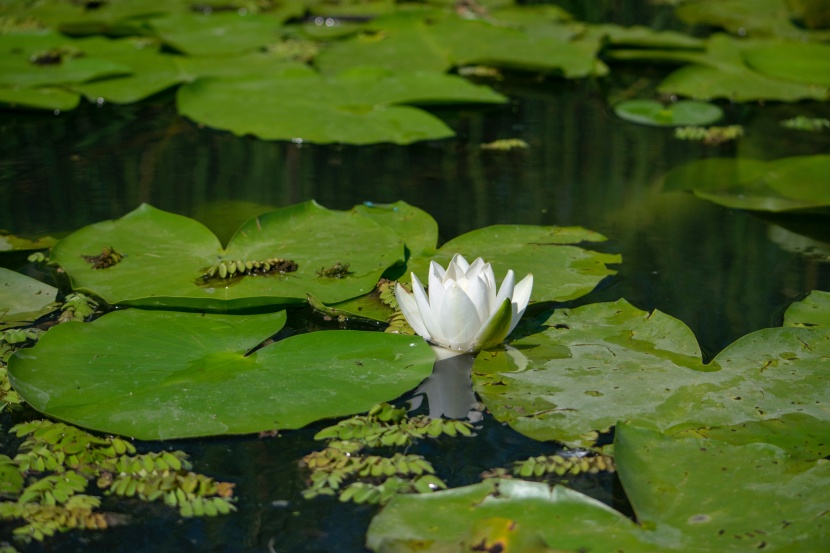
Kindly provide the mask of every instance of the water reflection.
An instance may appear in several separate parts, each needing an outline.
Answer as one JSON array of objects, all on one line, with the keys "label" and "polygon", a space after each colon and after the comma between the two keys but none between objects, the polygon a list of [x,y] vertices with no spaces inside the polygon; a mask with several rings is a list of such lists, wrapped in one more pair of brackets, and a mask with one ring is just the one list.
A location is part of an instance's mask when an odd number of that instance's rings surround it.
[{"label": "water reflection", "polygon": [[413,397],[410,401],[411,410],[419,409],[426,398],[430,418],[468,419],[474,423],[480,421],[483,415],[476,407],[477,401],[472,388],[471,373],[472,366],[475,358],[475,354],[456,354],[442,348],[434,347],[438,358],[435,364],[432,375],[425,380],[413,393]]}]

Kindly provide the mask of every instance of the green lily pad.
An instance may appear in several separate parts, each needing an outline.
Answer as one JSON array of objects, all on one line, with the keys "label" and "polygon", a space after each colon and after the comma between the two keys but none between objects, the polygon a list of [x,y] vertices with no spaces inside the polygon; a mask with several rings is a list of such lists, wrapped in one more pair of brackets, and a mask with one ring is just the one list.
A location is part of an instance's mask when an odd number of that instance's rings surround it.
[{"label": "green lily pad", "polygon": [[582,248],[574,244],[606,241],[605,237],[598,233],[578,227],[547,227],[524,225],[495,225],[466,233],[447,242],[433,256],[412,258],[408,264],[406,276],[400,280],[409,281],[409,272],[415,272],[425,283],[429,264],[433,260],[445,267],[456,253],[462,254],[468,261],[481,257],[492,264],[499,282],[510,268],[514,271],[517,281],[529,273],[534,274],[534,284],[531,299],[535,301],[565,301],[587,294],[606,277],[617,273],[606,265],[621,263],[622,257],[618,254],[602,253]]},{"label": "green lily pad", "polygon": [[830,155],[814,155],[810,156],[798,156],[768,161],[738,158],[711,158],[695,161],[671,170],[665,177],[664,185],[667,190],[691,190],[699,197],[732,208],[777,212],[823,208],[830,206],[830,189],[827,185],[827,176],[830,172]]},{"label": "green lily pad", "polygon": [[830,464],[823,460],[806,462],[791,459],[786,451],[765,443],[733,445],[713,440],[669,438],[641,428],[622,423],[616,428],[615,453],[619,476],[639,521],[655,528],[654,535],[665,549],[688,551],[822,551],[830,548],[830,523],[827,516],[830,504],[826,491],[830,483]]},{"label": "green lily pad", "polygon": [[32,240],[17,236],[0,234],[0,252],[11,251],[21,251],[45,249],[54,245],[57,240],[50,236],[45,236]]},{"label": "green lily pad", "polygon": [[247,433],[277,429],[296,429],[317,420],[368,411],[375,403],[393,399],[429,376],[435,356],[427,344],[407,336],[372,332],[336,331],[301,334],[245,354],[281,328],[286,320],[285,312],[257,315],[194,314],[131,309],[109,313],[92,323],[69,322],[49,330],[35,347],[17,352],[9,361],[9,376],[14,387],[37,411],[89,429],[150,440]]},{"label": "green lily pad", "polygon": [[830,292],[814,290],[803,300],[792,304],[785,313],[784,318],[784,326],[803,327],[830,327]]},{"label": "green lily pad", "polygon": [[86,54],[87,39],[74,39],[49,31],[38,32],[0,35],[0,85],[8,87],[21,87],[30,88],[53,85],[61,85],[79,83],[111,76],[130,74],[130,67],[109,60],[104,57]]},{"label": "green lily pad", "polygon": [[667,432],[776,419],[786,414],[801,414],[827,422],[830,418],[830,381],[826,376],[826,358],[830,351],[830,331],[826,328],[771,328],[749,334],[724,349],[709,365],[703,365],[696,338],[682,322],[658,311],[648,314],[621,300],[612,303],[594,304],[574,309],[557,311],[546,321],[546,329],[511,342],[512,349],[478,356],[474,365],[474,388],[493,415],[529,437],[541,440],[556,440],[577,446],[593,446],[599,432],[607,430],[620,420]]},{"label": "green lily pad", "polygon": [[826,100],[830,94],[827,87],[808,84],[802,82],[781,80],[756,71],[748,66],[744,58],[756,49],[774,48],[782,43],[771,40],[741,40],[722,34],[716,34],[707,39],[705,52],[677,49],[662,50],[654,49],[642,49],[632,50],[614,49],[607,53],[612,59],[631,60],[661,61],[671,63],[690,63],[668,75],[658,86],[658,93],[680,95],[702,100],[722,98],[738,102],[769,100],[792,102],[807,99]]},{"label": "green lily pad", "polygon": [[367,26],[364,33],[333,44],[315,58],[315,64],[325,73],[335,73],[351,67],[368,66],[382,67],[392,71],[411,70],[442,72],[456,65],[480,64],[536,71],[559,71],[568,79],[604,74],[607,70],[595,57],[601,45],[599,36],[588,35],[572,40],[574,34],[572,26],[552,24],[546,25],[543,32],[536,28],[524,30],[511,23],[499,24],[462,18],[443,10],[406,10],[376,20]]},{"label": "green lily pad", "polygon": [[614,111],[620,118],[637,123],[656,126],[666,126],[709,125],[716,122],[722,118],[724,112],[716,105],[695,101],[680,101],[667,105],[655,100],[644,100],[629,100],[621,102],[614,106]]},{"label": "green lily pad", "polygon": [[87,45],[87,49],[102,49],[101,55],[106,55],[107,59],[130,68],[130,74],[116,77],[91,81],[74,85],[73,90],[80,92],[89,100],[94,101],[101,97],[105,101],[124,104],[136,102],[182,83],[186,80],[176,62],[178,56],[161,53],[158,45],[131,39],[112,40],[96,39],[98,41]]},{"label": "green lily pad", "polygon": [[[260,215],[246,222],[223,249],[217,238],[204,226],[191,219],[159,210],[145,204],[118,220],[98,223],[79,230],[56,244],[50,257],[70,275],[73,288],[94,294],[110,304],[165,307],[218,311],[271,307],[304,301],[309,293],[327,303],[334,303],[371,292],[385,269],[403,259],[403,244],[399,238],[370,219],[355,213],[328,210],[311,201]],[[295,261],[298,269],[280,274],[202,279],[209,268],[223,261],[264,261],[276,258]],[[98,256],[109,246],[124,257],[109,267],[96,269],[84,256]],[[337,264],[350,264],[350,274],[341,278],[327,278],[318,274],[321,269]]]},{"label": "green lily pad", "polygon": [[427,494],[397,494],[370,523],[366,544],[372,551],[421,552],[436,553],[454,551],[508,551],[531,552],[554,551],[624,551],[628,553],[655,551],[641,537],[644,533],[631,520],[596,500],[562,486],[551,488],[546,484],[516,480],[488,480],[478,484]]},{"label": "green lily pad", "polygon": [[340,142],[354,144],[368,144],[382,142],[405,144],[421,140],[451,137],[453,132],[439,119],[417,108],[395,104],[414,103],[503,103],[505,98],[486,87],[474,85],[458,77],[448,75],[417,73],[394,75],[378,71],[354,71],[334,78],[314,75],[227,81],[210,79],[200,79],[179,89],[177,100],[180,113],[200,123],[240,135],[251,134],[263,139],[305,141],[319,143]]},{"label": "green lily pad", "polygon": [[354,208],[356,212],[371,218],[380,224],[391,228],[406,242],[406,246],[412,255],[430,255],[434,253],[438,239],[438,226],[436,221],[426,212],[403,201],[399,201],[391,204],[375,204],[371,202],[367,202]]},{"label": "green lily pad", "polygon": [[206,14],[178,14],[152,20],[151,25],[157,36],[167,45],[181,52],[192,55],[225,55],[238,54],[255,50],[280,40],[282,31],[281,22],[292,16],[301,16],[304,10],[300,2],[290,2],[285,5],[292,8],[276,13],[265,14],[230,12],[221,12]]},{"label": "green lily pad", "polygon": [[745,52],[745,58],[749,66],[763,74],[779,79],[798,82],[827,88],[830,87],[830,45],[809,43],[786,43],[751,49]]},{"label": "green lily pad", "polygon": [[0,86],[0,103],[15,108],[23,108],[68,111],[75,109],[80,104],[80,94],[60,88],[52,87],[33,88],[14,86],[10,87]]},{"label": "green lily pad", "polygon": [[691,2],[685,2],[676,9],[677,17],[688,23],[721,27],[736,35],[752,37],[776,37],[800,40],[808,40],[812,33],[799,28],[792,22],[787,0],[696,0]]},{"label": "green lily pad", "polygon": [[55,302],[58,289],[16,272],[0,267],[0,330],[26,325],[33,322],[42,316],[56,310],[58,306]]}]

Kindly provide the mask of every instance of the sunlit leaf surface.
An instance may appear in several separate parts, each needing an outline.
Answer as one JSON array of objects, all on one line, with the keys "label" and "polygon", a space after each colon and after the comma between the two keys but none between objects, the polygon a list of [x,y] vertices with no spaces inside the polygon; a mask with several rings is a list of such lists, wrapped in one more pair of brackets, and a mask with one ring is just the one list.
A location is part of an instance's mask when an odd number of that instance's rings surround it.
[{"label": "sunlit leaf surface", "polygon": [[[821,551],[830,547],[830,521],[827,516],[830,503],[826,491],[830,483],[830,464],[823,460],[804,461],[791,458],[786,451],[766,443],[748,443],[744,445],[732,445],[714,440],[688,438],[684,439],[669,438],[653,432],[627,425],[618,425],[616,434],[615,451],[620,479],[640,521],[655,526],[655,538],[669,549],[685,551]],[[824,438],[830,437],[825,429]]]},{"label": "sunlit leaf surface", "polygon": [[546,227],[526,225],[496,225],[466,233],[447,242],[434,255],[411,258],[404,280],[409,281],[409,272],[414,271],[425,283],[431,259],[446,267],[454,254],[459,253],[470,261],[480,257],[493,265],[497,280],[501,282],[508,270],[514,270],[517,282],[528,273],[534,274],[534,285],[531,300],[536,301],[563,301],[581,296],[591,291],[605,277],[616,273],[606,265],[621,263],[621,255],[591,251],[575,244],[604,242],[606,238],[598,233],[579,227]]},{"label": "sunlit leaf surface", "polygon": [[[387,267],[403,259],[403,241],[367,217],[354,213],[327,210],[314,202],[307,202],[254,217],[241,227],[225,249],[213,233],[196,221],[144,205],[118,220],[98,223],[84,228],[63,239],[54,247],[52,257],[70,276],[74,288],[95,294],[111,304],[171,307],[220,311],[280,305],[305,301],[308,292],[325,302],[336,302],[369,293]],[[224,261],[263,261],[276,258],[297,263],[297,269],[283,274],[233,276],[226,278],[202,278],[208,269]],[[109,267],[96,269],[84,256],[97,256],[109,246],[124,256],[121,261]],[[349,264],[350,274],[340,278],[320,276],[320,271],[338,264]]]},{"label": "sunlit leaf surface", "polygon": [[66,323],[50,330],[35,347],[20,352],[10,360],[9,371],[14,387],[33,407],[48,415],[91,429],[145,439],[166,439],[223,434],[240,434],[267,430],[298,428],[316,420],[362,412],[381,401],[391,400],[420,383],[431,371],[435,355],[424,342],[411,337],[374,332],[341,331],[317,332],[295,336],[245,354],[284,326],[285,312],[260,315],[206,315],[132,309],[110,313],[91,323]]},{"label": "sunlit leaf surface", "polygon": [[0,267],[0,330],[30,323],[42,316],[53,311],[57,308],[55,301],[58,289],[16,272]]},{"label": "sunlit leaf surface", "polygon": [[830,351],[830,332],[825,328],[775,328],[756,331],[730,345],[705,366],[694,336],[682,322],[658,311],[648,314],[621,300],[613,303],[591,304],[576,309],[558,310],[546,321],[545,328],[511,342],[512,349],[479,355],[474,366],[474,388],[496,418],[508,423],[521,433],[540,440],[557,440],[574,445],[591,446],[601,431],[607,430],[622,419],[645,427],[672,432],[695,428],[730,425],[774,419],[786,414],[803,414],[826,422],[830,417],[830,381],[827,376],[826,359]]}]

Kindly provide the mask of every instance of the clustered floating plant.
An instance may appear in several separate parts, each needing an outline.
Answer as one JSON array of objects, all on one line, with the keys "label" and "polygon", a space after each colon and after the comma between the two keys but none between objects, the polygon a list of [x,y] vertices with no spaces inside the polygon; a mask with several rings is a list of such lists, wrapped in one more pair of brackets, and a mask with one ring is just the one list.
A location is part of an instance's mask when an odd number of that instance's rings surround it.
[{"label": "clustered floating plant", "polygon": [[300,463],[309,470],[309,486],[302,494],[309,499],[323,495],[337,495],[341,501],[352,501],[356,503],[385,503],[399,493],[426,493],[447,488],[446,484],[436,476],[432,464],[419,455],[396,452],[390,455],[363,454],[364,449],[406,447],[423,438],[445,436],[472,436],[475,430],[469,422],[457,420],[431,419],[423,415],[409,417],[405,408],[397,408],[385,402],[374,406],[367,415],[354,416],[322,430],[315,435],[315,439],[328,441],[327,448],[307,454]]},{"label": "clustered floating plant", "polygon": [[166,451],[138,454],[131,442],[115,437],[98,437],[70,425],[48,421],[32,421],[14,426],[11,430],[16,436],[25,438],[14,458],[0,454],[0,471],[3,477],[2,495],[13,499],[0,502],[0,519],[24,523],[13,530],[15,538],[25,542],[32,540],[42,541],[45,537],[77,528],[98,529],[125,522],[129,517],[119,514],[98,512],[100,497],[82,494],[93,480],[105,494],[140,499],[146,501],[161,501],[179,509],[181,516],[212,516],[233,512],[233,484],[219,481],[193,472],[186,454],[180,451]]}]

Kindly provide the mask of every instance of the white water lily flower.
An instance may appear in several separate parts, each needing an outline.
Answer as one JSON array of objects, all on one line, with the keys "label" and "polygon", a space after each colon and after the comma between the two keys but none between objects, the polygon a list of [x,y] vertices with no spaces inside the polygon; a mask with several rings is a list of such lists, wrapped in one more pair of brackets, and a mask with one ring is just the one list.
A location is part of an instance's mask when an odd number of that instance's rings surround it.
[{"label": "white water lily flower", "polygon": [[456,253],[446,270],[435,262],[431,261],[428,282],[428,295],[415,274],[411,273],[413,293],[409,293],[401,284],[396,285],[395,294],[402,313],[416,333],[435,345],[458,352],[476,352],[500,344],[515,327],[524,313],[530,298],[534,278],[529,274],[516,285],[513,270],[508,272],[498,291],[492,266],[478,257],[471,265],[460,255]]}]

